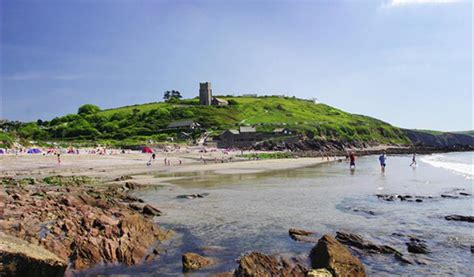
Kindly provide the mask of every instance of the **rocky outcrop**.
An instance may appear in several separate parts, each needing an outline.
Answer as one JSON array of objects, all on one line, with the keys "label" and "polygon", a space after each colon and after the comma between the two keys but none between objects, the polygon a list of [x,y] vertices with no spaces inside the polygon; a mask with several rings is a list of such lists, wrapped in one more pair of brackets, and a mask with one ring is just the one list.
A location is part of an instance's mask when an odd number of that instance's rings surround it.
[{"label": "rocky outcrop", "polygon": [[437,135],[432,134],[421,131],[404,129],[403,131],[410,140],[414,146],[419,147],[440,149],[451,150],[465,150],[474,149],[474,137],[468,135],[460,134],[448,133],[444,133]]},{"label": "rocky outcrop", "polygon": [[314,232],[303,230],[291,228],[290,230],[289,228],[289,235],[293,240],[298,241],[308,242],[315,243],[319,240],[318,239],[310,236],[314,234]]},{"label": "rocky outcrop", "polygon": [[245,277],[254,276],[258,277],[283,276],[306,276],[308,269],[299,261],[292,259],[285,259],[277,256],[271,255],[267,255],[257,252],[252,252],[241,257],[239,261],[239,265],[234,275],[238,277]]},{"label": "rocky outcrop", "polygon": [[341,243],[355,247],[359,249],[366,250],[373,253],[390,254],[400,254],[400,252],[393,248],[387,245],[377,245],[365,239],[361,236],[356,234],[339,231],[336,236],[336,239]]},{"label": "rocky outcrop", "polygon": [[445,216],[445,219],[449,221],[459,221],[470,222],[470,223],[474,222],[474,216],[470,216],[456,215],[447,215],[449,216]]},{"label": "rocky outcrop", "polygon": [[0,233],[0,276],[29,276],[62,277],[67,267],[67,262],[44,248],[19,239],[15,237]]},{"label": "rocky outcrop", "polygon": [[22,186],[5,185],[6,196],[4,213],[0,219],[0,227],[4,232],[36,245],[40,245],[55,254],[61,259],[70,262],[73,268],[83,269],[96,264],[122,263],[128,265],[138,264],[144,261],[148,261],[159,255],[159,243],[171,237],[172,232],[160,228],[150,219],[160,212],[151,206],[137,210],[132,208],[135,199],[124,193],[120,187],[90,186],[86,185],[76,186],[64,185],[63,181],[59,176],[55,176],[55,182],[62,185],[46,185],[42,184]]},{"label": "rocky outcrop", "polygon": [[353,256],[347,248],[330,235],[324,235],[318,242],[316,246],[312,249],[310,254],[311,264],[314,269],[324,268],[331,272],[335,276],[366,276],[364,266],[357,257]]},{"label": "rocky outcrop", "polygon": [[182,259],[183,271],[188,271],[197,270],[203,267],[209,266],[215,263],[213,259],[205,257],[195,253],[190,252],[183,254]]},{"label": "rocky outcrop", "polygon": [[425,242],[419,239],[411,237],[409,242],[406,243],[408,252],[412,253],[421,254],[425,254],[429,253],[428,248]]}]

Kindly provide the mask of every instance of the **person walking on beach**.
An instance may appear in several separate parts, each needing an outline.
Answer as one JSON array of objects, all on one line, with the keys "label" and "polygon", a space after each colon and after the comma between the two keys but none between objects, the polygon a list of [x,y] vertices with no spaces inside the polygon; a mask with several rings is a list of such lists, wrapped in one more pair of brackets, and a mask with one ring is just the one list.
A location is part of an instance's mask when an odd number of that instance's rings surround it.
[{"label": "person walking on beach", "polygon": [[154,152],[152,155],[152,160],[154,163],[156,156],[156,155]]},{"label": "person walking on beach", "polygon": [[60,153],[58,151],[57,156],[57,162],[59,166],[61,163]]},{"label": "person walking on beach", "polygon": [[379,157],[380,167],[381,165],[381,171],[384,172],[385,172],[386,162],[386,155],[384,151]]},{"label": "person walking on beach", "polygon": [[413,153],[412,160],[412,164],[411,162],[410,166],[416,166],[417,165],[416,158],[416,153]]},{"label": "person walking on beach", "polygon": [[355,156],[354,152],[350,152],[349,158],[350,160],[350,169],[355,169]]}]

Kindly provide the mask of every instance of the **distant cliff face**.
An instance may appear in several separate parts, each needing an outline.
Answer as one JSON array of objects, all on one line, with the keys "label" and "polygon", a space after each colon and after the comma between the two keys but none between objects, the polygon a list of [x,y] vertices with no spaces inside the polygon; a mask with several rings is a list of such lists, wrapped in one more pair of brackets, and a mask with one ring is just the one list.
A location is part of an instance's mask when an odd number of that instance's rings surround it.
[{"label": "distant cliff face", "polygon": [[415,146],[420,147],[424,147],[444,149],[474,149],[474,137],[467,135],[462,134],[446,133],[435,135],[420,131],[404,129],[403,131]]}]

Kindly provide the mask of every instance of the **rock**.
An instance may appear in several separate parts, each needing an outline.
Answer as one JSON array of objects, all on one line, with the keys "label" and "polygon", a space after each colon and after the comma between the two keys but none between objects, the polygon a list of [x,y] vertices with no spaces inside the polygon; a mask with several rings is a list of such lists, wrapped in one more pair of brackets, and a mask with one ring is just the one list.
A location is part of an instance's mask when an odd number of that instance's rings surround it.
[{"label": "rock", "polygon": [[197,270],[203,267],[209,266],[215,263],[213,259],[205,257],[195,253],[190,252],[183,254],[182,259],[183,271],[188,271]]},{"label": "rock", "polygon": [[132,179],[132,177],[127,175],[123,176],[121,176],[113,180],[116,181],[123,181]]},{"label": "rock", "polygon": [[385,245],[377,245],[365,239],[359,235],[351,233],[341,232],[337,232],[336,239],[340,242],[344,244],[348,245],[364,250],[368,250],[372,252],[384,254],[401,254],[400,252],[393,248],[389,246]]},{"label": "rock", "polygon": [[410,238],[410,242],[408,242],[406,243],[408,250],[408,252],[412,253],[421,254],[425,254],[429,253],[429,252],[425,243],[418,239],[414,238]]},{"label": "rock", "polygon": [[375,215],[375,212],[369,210],[365,210],[354,208],[356,209],[353,209],[354,212],[358,212],[367,214],[368,215],[373,215],[371,216]]},{"label": "rock", "polygon": [[311,251],[310,256],[312,267],[316,269],[323,268],[327,269],[335,276],[366,276],[364,267],[358,258],[353,256],[347,248],[330,235],[326,234],[320,239],[315,247]]},{"label": "rock", "polygon": [[444,217],[446,218],[444,219],[451,221],[457,221],[472,222],[470,223],[474,222],[474,216],[470,216],[456,215],[449,215]]},{"label": "rock", "polygon": [[240,258],[239,265],[234,274],[234,276],[240,277],[257,276],[302,276],[306,276],[308,269],[298,261],[290,260],[283,259],[279,257],[270,255],[266,255],[258,252],[252,252],[247,254]]},{"label": "rock", "polygon": [[208,193],[204,193],[200,194],[198,193],[196,194],[179,195],[178,194],[177,198],[192,199],[199,198],[204,198],[204,197],[209,195]]},{"label": "rock", "polygon": [[140,184],[139,184],[135,182],[126,182],[124,185],[124,187],[130,190],[132,190],[136,189],[140,187]]},{"label": "rock", "polygon": [[310,235],[314,234],[314,232],[304,230],[296,229],[291,228],[290,230],[289,228],[289,235],[292,239],[296,241],[300,241],[307,242],[316,243],[318,239],[314,237],[310,237]]},{"label": "rock", "polygon": [[154,207],[148,204],[146,204],[143,208],[142,212],[144,215],[153,216],[161,216],[162,212]]},{"label": "rock", "polygon": [[307,275],[307,277],[331,277],[333,276],[331,272],[326,269],[322,268],[320,269],[314,269],[309,271]]},{"label": "rock", "polygon": [[289,233],[290,237],[294,235],[304,236],[308,236],[314,234],[314,232],[298,229],[295,229],[291,228],[290,230],[289,228]]},{"label": "rock", "polygon": [[0,266],[0,275],[6,274],[6,276],[59,276],[57,277],[63,276],[67,266],[66,262],[47,250],[40,246],[32,244],[14,237],[0,233]]},{"label": "rock", "polygon": [[460,197],[458,196],[446,194],[442,194],[441,196],[442,198],[457,199]]}]

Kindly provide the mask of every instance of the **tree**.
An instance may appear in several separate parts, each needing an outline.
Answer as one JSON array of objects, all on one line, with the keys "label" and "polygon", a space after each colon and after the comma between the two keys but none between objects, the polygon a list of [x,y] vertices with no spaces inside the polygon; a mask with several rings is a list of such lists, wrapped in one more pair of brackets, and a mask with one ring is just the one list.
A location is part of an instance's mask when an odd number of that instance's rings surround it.
[{"label": "tree", "polygon": [[172,91],[165,91],[164,93],[164,97],[163,97],[165,101],[168,101],[174,98],[175,99],[181,99],[182,97],[181,93],[179,91],[175,90],[170,90]]},{"label": "tree", "polygon": [[97,106],[92,104],[86,104],[79,107],[78,112],[79,115],[83,115],[92,114],[98,113],[101,109]]}]

